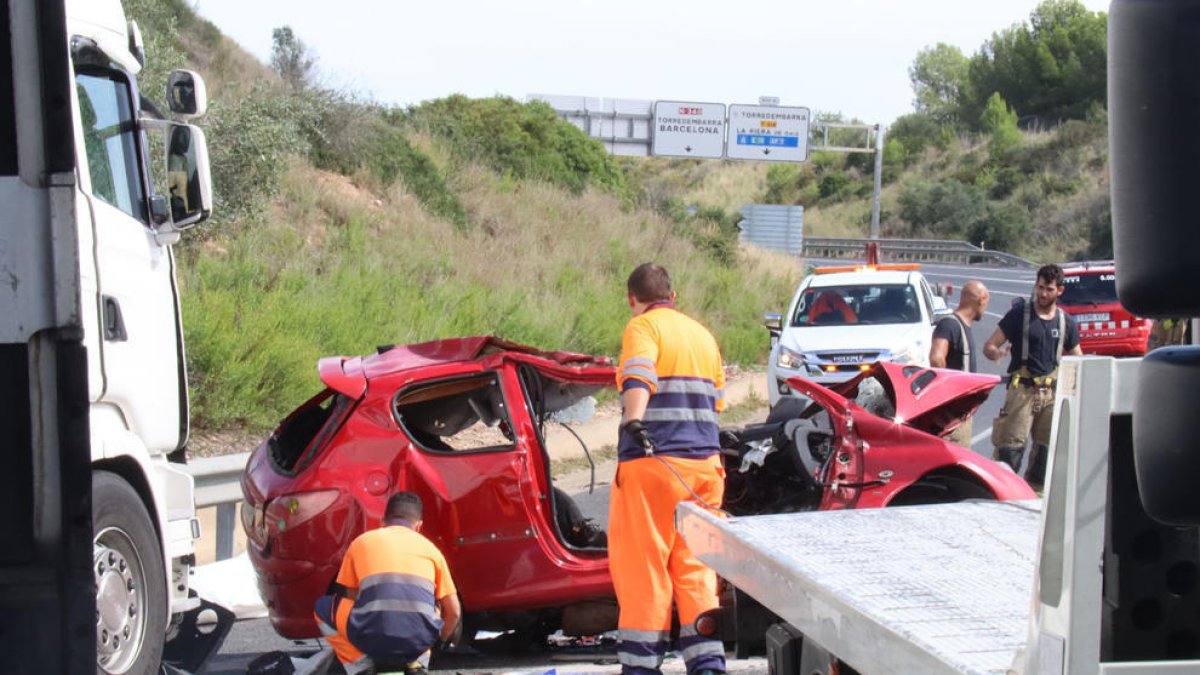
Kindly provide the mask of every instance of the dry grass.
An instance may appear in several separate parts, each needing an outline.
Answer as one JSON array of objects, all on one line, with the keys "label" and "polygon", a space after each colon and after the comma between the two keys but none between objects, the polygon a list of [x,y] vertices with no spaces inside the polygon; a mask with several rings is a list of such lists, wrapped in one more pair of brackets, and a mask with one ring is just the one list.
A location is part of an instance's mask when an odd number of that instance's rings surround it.
[{"label": "dry grass", "polygon": [[728,212],[737,212],[746,205],[760,201],[765,190],[765,178],[769,164],[758,162],[745,162],[726,161],[718,163],[711,162],[712,169],[703,176],[698,183],[685,191],[681,197],[685,202],[719,207]]}]

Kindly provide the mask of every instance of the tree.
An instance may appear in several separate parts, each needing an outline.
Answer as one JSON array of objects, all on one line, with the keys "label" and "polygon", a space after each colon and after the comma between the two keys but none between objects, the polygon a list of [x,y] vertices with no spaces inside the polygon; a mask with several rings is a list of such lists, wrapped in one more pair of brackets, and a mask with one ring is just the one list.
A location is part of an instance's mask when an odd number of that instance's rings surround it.
[{"label": "tree", "polygon": [[969,62],[958,47],[939,42],[935,47],[921,49],[908,72],[915,96],[914,107],[917,112],[926,114],[941,123],[956,123],[958,119],[958,107],[967,79]]},{"label": "tree", "polygon": [[1020,145],[1022,138],[1017,125],[1017,115],[1007,104],[997,91],[990,96],[980,118],[980,127],[985,131],[991,133],[991,138],[989,142],[989,154],[993,161],[1000,161],[1010,151]]},{"label": "tree", "polygon": [[307,45],[295,35],[291,27],[285,26],[273,29],[273,44],[271,60],[271,66],[285,82],[296,90],[302,90],[308,87],[314,74],[314,68],[317,60]]},{"label": "tree", "polygon": [[969,60],[965,86],[960,89],[959,114],[968,123],[979,119],[991,93],[998,92],[1020,115],[1054,123],[1064,119],[1083,119],[1093,104],[1106,102],[1106,54],[1107,16],[1101,12],[1091,12],[1077,0],[1046,0],[1033,11],[1028,22],[995,33]]}]

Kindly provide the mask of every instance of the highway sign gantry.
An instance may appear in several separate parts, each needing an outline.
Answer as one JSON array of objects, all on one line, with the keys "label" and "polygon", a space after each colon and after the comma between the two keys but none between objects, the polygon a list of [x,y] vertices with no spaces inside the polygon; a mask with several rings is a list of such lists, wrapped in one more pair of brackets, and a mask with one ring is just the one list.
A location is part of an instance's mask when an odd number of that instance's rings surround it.
[{"label": "highway sign gantry", "polygon": [[810,113],[809,108],[734,104],[729,107],[728,132],[726,155],[729,159],[802,162],[807,159]]},{"label": "highway sign gantry", "polygon": [[656,101],[654,107],[653,138],[651,154],[657,156],[719,159],[724,157],[726,124],[726,108],[725,104],[670,101]]}]

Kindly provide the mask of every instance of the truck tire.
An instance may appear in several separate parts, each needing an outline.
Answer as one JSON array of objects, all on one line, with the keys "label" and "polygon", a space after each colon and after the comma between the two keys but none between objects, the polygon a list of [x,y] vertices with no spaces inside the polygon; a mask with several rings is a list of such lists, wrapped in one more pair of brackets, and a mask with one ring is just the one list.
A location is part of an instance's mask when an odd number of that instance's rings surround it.
[{"label": "truck tire", "polygon": [[92,478],[94,544],[93,567],[97,590],[97,672],[115,675],[151,675],[159,672],[166,625],[165,573],[159,539],[149,515],[137,492],[124,480],[111,472],[95,471]]}]

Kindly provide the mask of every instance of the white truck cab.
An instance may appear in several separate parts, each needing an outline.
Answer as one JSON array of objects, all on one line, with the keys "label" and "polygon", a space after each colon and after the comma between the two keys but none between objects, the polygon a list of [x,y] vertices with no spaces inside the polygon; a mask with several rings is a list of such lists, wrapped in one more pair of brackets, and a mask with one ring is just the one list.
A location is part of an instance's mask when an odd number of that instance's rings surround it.
[{"label": "white truck cab", "polygon": [[[127,21],[118,0],[69,0],[67,10],[73,80],[78,182],[75,203],[80,243],[80,284],[85,345],[88,356],[89,415],[93,468],[94,573],[97,584],[97,667],[114,674],[157,668],[169,619],[198,605],[198,599],[188,594],[188,577],[199,532],[194,506],[192,478],[172,456],[185,448],[189,434],[187,385],[174,256],[171,249],[181,230],[205,219],[212,209],[205,137],[199,127],[153,118],[144,107],[135,77],[143,59],[137,25]],[[205,93],[200,76],[180,70],[170,78],[169,109],[184,118],[204,113]],[[156,147],[164,153],[157,180],[152,153]],[[162,143],[152,143],[151,134],[161,134]]]}]

